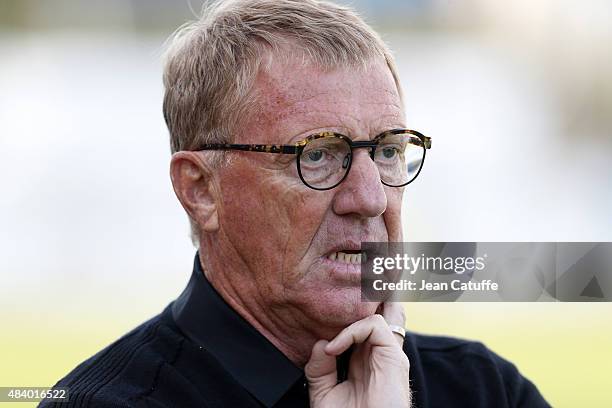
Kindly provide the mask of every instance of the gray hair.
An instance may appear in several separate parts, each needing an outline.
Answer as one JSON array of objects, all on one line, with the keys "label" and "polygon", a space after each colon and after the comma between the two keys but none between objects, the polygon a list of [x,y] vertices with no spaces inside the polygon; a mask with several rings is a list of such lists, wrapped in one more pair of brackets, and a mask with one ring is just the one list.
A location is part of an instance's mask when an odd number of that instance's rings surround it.
[{"label": "gray hair", "polygon": [[[402,95],[393,58],[389,49],[379,36],[351,9],[320,0],[216,0],[205,5],[200,18],[181,26],[169,40],[170,45],[166,53],[163,79],[165,90],[163,106],[164,117],[169,130],[171,151],[196,150],[206,143],[232,143],[235,132],[248,116],[255,96],[251,92],[257,75],[275,56],[298,53],[306,61],[324,69],[332,69],[336,67],[362,67],[373,58],[384,58]],[[209,152],[212,167],[218,167],[224,163],[222,152]],[[193,243],[198,247],[199,241],[197,225],[191,220]]]}]

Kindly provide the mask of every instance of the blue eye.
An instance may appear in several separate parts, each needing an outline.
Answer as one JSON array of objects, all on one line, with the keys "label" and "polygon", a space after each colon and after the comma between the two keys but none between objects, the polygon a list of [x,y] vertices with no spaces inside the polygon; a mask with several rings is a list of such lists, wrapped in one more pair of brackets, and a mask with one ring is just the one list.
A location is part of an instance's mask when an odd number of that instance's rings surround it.
[{"label": "blue eye", "polygon": [[395,148],[391,147],[387,147],[382,150],[382,152],[384,157],[388,159],[391,158],[393,158],[397,152],[397,151]]},{"label": "blue eye", "polygon": [[308,160],[313,161],[311,162],[316,162],[322,159],[323,155],[323,151],[321,150],[313,150],[307,153]]}]

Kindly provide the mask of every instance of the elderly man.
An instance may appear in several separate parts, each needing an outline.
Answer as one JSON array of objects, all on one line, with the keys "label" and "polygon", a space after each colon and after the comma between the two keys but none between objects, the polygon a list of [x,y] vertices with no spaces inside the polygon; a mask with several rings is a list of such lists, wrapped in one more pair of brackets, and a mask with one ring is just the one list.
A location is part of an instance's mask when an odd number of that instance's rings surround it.
[{"label": "elderly man", "polygon": [[410,407],[472,407],[547,406],[535,387],[510,364],[477,343],[405,333],[401,305],[360,301],[360,243],[366,241],[401,241],[401,203],[405,187],[419,175],[431,139],[407,128],[397,73],[388,48],[360,18],[346,8],[313,0],[227,0],[207,6],[201,19],[181,29],[170,46],[164,74],[164,115],[169,128],[173,154],[170,173],[175,193],[189,216],[197,251],[191,280],[182,295],[158,315],[76,368],[57,385],[69,387],[73,406],[115,407],[124,406],[178,407]]}]

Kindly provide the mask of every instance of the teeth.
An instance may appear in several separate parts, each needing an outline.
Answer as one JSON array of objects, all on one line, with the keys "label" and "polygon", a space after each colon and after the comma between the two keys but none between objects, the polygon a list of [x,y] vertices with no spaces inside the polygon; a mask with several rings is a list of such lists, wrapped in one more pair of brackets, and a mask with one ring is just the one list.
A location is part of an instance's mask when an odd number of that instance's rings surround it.
[{"label": "teeth", "polygon": [[[333,253],[328,256],[328,259],[345,263],[360,264],[362,259],[362,254],[361,253],[355,254],[344,253],[344,252],[339,251]],[[364,256],[365,258],[365,253]]]}]

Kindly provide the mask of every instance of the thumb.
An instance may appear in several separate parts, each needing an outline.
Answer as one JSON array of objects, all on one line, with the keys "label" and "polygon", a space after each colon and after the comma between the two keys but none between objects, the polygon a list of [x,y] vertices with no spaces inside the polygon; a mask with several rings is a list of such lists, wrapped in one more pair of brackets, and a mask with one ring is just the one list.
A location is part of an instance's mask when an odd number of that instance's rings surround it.
[{"label": "thumb", "polygon": [[311,406],[315,402],[323,398],[337,383],[336,356],[325,353],[325,347],[329,342],[326,340],[319,340],[313,347],[311,356],[305,367],[305,372],[309,385],[309,391],[311,402]]}]

